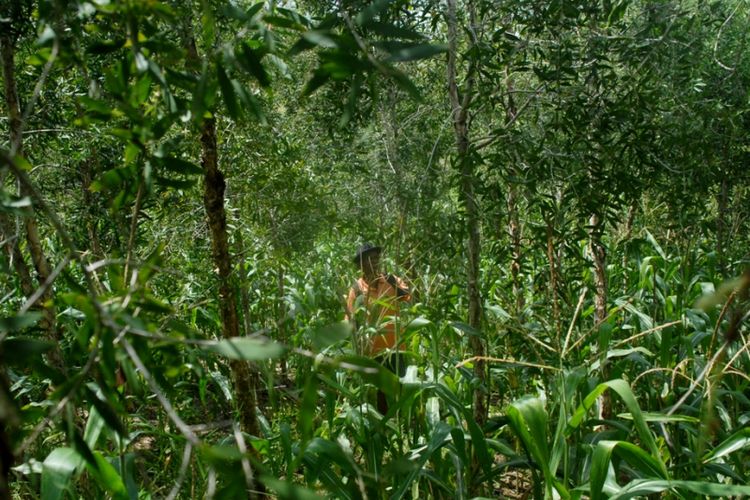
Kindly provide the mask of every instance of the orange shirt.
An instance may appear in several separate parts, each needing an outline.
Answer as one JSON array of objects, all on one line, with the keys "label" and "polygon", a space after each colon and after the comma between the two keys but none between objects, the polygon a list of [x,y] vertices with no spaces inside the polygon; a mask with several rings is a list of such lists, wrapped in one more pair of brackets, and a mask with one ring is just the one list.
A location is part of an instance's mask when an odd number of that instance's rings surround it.
[{"label": "orange shirt", "polygon": [[[392,281],[396,284],[395,288],[384,275],[380,275],[369,283],[361,276],[357,281],[357,285],[350,289],[347,301],[347,319],[351,321],[354,317],[361,318],[363,314],[356,315],[357,307],[364,307],[365,324],[376,327],[379,333],[370,340],[368,348],[369,354],[375,355],[384,350],[395,348],[397,343],[395,324],[391,319],[399,315],[399,306],[398,302],[411,300],[407,285],[400,278],[393,276]],[[402,350],[406,347],[401,344],[398,349]],[[361,302],[357,303],[360,296]]]}]

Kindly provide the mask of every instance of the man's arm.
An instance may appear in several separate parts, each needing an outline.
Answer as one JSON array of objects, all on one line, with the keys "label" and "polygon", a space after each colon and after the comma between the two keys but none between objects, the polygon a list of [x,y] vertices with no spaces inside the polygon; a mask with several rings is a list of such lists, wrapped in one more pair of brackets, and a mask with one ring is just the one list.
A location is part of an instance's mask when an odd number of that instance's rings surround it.
[{"label": "man's arm", "polygon": [[387,280],[390,285],[395,289],[396,296],[399,300],[408,302],[411,301],[411,294],[408,285],[400,278],[396,276],[392,275],[388,275]]},{"label": "man's arm", "polygon": [[355,303],[357,295],[354,288],[350,288],[347,299],[346,306],[345,319],[350,322],[354,321],[355,311]]}]

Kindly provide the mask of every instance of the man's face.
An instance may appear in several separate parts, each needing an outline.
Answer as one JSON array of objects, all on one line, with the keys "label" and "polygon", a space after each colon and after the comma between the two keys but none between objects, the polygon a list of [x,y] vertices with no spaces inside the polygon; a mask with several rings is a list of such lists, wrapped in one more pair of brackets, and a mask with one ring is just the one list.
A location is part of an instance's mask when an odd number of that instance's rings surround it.
[{"label": "man's face", "polygon": [[380,257],[378,252],[369,252],[362,256],[362,270],[365,275],[372,276],[378,273],[379,260],[379,256]]}]

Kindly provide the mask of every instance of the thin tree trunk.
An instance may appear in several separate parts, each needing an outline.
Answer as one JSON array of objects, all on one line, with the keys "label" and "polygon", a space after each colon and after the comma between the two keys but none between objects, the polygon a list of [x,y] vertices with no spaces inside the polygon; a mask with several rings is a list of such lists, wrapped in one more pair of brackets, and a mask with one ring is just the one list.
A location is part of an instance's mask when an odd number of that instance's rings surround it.
[{"label": "thin tree trunk", "polygon": [[629,258],[627,248],[627,244],[632,237],[632,233],[635,216],[637,208],[637,204],[634,200],[628,210],[624,231],[626,231],[622,239],[621,243],[623,243],[625,247],[625,251],[623,253],[622,262],[622,266],[624,274],[623,285],[624,292],[627,292],[629,285],[629,274],[628,270],[629,262]]},{"label": "thin tree trunk", "polygon": [[142,204],[145,191],[145,181],[140,178],[131,218],[128,241],[127,245],[123,279],[127,284],[130,278],[128,276],[131,265],[131,262],[134,258],[135,241],[138,229],[138,220]]},{"label": "thin tree trunk", "polygon": [[[519,218],[518,209],[518,198],[517,187],[514,182],[508,182],[507,204],[508,214],[508,232],[511,243],[511,273],[513,290],[513,294],[515,298],[515,314],[518,315],[522,311],[525,304],[524,296],[520,282],[520,274],[522,267],[522,250],[521,246],[522,236],[522,229]],[[516,118],[518,111],[513,95],[514,87],[508,69],[506,68],[506,83],[508,94],[506,110],[506,122],[509,123]]]},{"label": "thin tree trunk", "polygon": [[[15,78],[14,53],[14,41],[9,34],[3,34],[0,38],[0,49],[2,60],[4,82],[5,102],[8,114],[11,146],[11,152],[18,156],[23,156],[22,129],[22,119]],[[56,314],[52,298],[52,286],[47,286],[38,303],[43,315],[38,326],[46,333],[47,338],[55,344],[55,348],[48,352],[47,356],[51,364],[61,370],[65,368],[59,348],[60,334],[56,326]],[[26,240],[33,265],[35,269],[39,286],[43,287],[50,274],[49,264],[44,254],[37,222],[32,214],[23,219],[26,232]],[[19,264],[23,259],[18,259],[20,253],[17,249],[10,249]],[[21,195],[30,197],[31,193],[22,187]],[[23,273],[20,277],[22,284],[26,278]],[[8,223],[4,220],[3,227]]]},{"label": "thin tree trunk", "polygon": [[242,229],[237,229],[235,238],[237,243],[238,268],[239,270],[238,284],[240,292],[240,299],[243,317],[244,335],[250,335],[252,332],[252,324],[250,316],[250,301],[248,293],[247,274],[244,241],[242,234]]},{"label": "thin tree trunk", "polygon": [[547,255],[549,266],[550,281],[549,282],[550,298],[553,310],[553,320],[558,347],[560,346],[561,326],[560,308],[558,290],[559,283],[558,268],[558,261],[557,254],[555,250],[555,240],[553,222],[552,216],[546,218],[546,229]]},{"label": "thin tree trunk", "polygon": [[11,385],[6,372],[5,367],[4,352],[0,343],[0,500],[10,500],[12,497],[10,493],[9,482],[11,468],[14,464],[15,460],[12,443],[9,434],[17,433],[18,428],[21,423],[19,416],[19,410],[15,400],[10,390]]},{"label": "thin tree trunk", "polygon": [[81,174],[83,201],[86,208],[86,220],[85,222],[90,245],[90,249],[95,258],[103,258],[104,255],[99,238],[96,226],[96,221],[94,205],[95,202],[90,189],[94,176],[92,172],[92,164],[95,164],[97,152],[95,148],[88,158],[82,162],[80,170]]},{"label": "thin tree trunk", "polygon": [[522,267],[522,260],[523,256],[521,243],[522,239],[522,228],[520,222],[518,210],[517,188],[512,182],[508,187],[507,207],[508,209],[508,231],[511,242],[511,272],[513,291],[514,296],[516,300],[515,305],[515,312],[518,316],[523,309],[525,305],[524,293],[521,286],[520,276]]},{"label": "thin tree trunk", "polygon": [[[595,310],[594,314],[595,324],[600,325],[607,317],[608,287],[606,269],[606,249],[602,241],[604,225],[598,214],[592,214],[589,221],[590,225],[590,252],[592,257],[594,270],[594,283],[596,291],[595,298]],[[604,392],[600,400],[600,418],[606,420],[612,418],[612,404],[610,392]],[[606,362],[606,352],[601,352],[600,372],[603,380],[609,380],[609,368]],[[608,343],[600,342],[601,349],[608,349]]]},{"label": "thin tree trunk", "polygon": [[[284,298],[285,294],[285,276],[283,264],[279,264],[279,267],[277,275],[278,311],[277,317],[278,341],[283,344],[287,344],[286,325],[286,314],[287,316],[286,306]],[[281,379],[285,382],[291,379],[288,374],[286,358],[281,358],[279,367]]]},{"label": "thin tree trunk", "polygon": [[[218,156],[215,123],[213,118],[205,120],[201,130],[202,164],[204,171],[204,205],[208,219],[209,229],[211,235],[213,264],[218,271],[219,285],[219,305],[222,324],[222,333],[225,338],[239,337],[239,318],[237,312],[234,290],[231,282],[232,266],[228,243],[226,216],[224,204],[225,179],[218,167]],[[231,366],[235,381],[235,396],[240,414],[242,429],[251,435],[260,436],[256,412],[256,402],[255,398],[256,378],[247,361],[233,360]]]},{"label": "thin tree trunk", "polygon": [[[479,284],[480,235],[478,206],[475,194],[475,180],[474,163],[471,157],[469,131],[469,117],[468,110],[472,100],[475,63],[471,63],[468,69],[463,97],[459,95],[456,66],[457,58],[457,37],[456,0],[447,0],[447,18],[449,45],[447,69],[448,89],[452,111],[453,124],[456,140],[457,153],[461,175],[460,185],[461,197],[465,210],[465,222],[468,235],[467,246],[467,266],[468,324],[481,333],[482,308]],[[479,425],[483,427],[487,417],[487,380],[484,343],[478,334],[470,337],[471,352],[477,359],[474,365],[474,374],[481,383],[482,389],[474,391],[474,417]],[[475,9],[473,3],[469,3],[467,7],[469,12],[471,26],[470,31],[475,29]]]},{"label": "thin tree trunk", "polygon": [[[219,289],[219,307],[223,338],[230,339],[240,336],[240,325],[234,288],[232,284],[232,261],[229,249],[226,211],[224,204],[226,185],[223,173],[219,170],[216,125],[215,118],[205,118],[200,129],[201,159],[203,171],[203,198],[211,240],[213,267],[218,271]],[[244,360],[231,360],[230,365],[234,382],[234,395],[242,431],[254,436],[261,436],[257,413],[256,389],[257,385],[257,374],[249,362]],[[201,63],[192,29],[192,22],[189,18],[185,24],[185,30],[183,42],[188,53],[188,65],[196,72]],[[248,497],[253,499],[264,492],[262,484],[256,482],[254,491],[248,491]]]},{"label": "thin tree trunk", "polygon": [[31,296],[34,291],[34,287],[31,275],[27,264],[20,249],[19,243],[19,236],[15,230],[15,225],[11,219],[4,213],[0,212],[0,241],[5,241],[5,250],[8,256],[9,264],[14,268],[19,281],[22,293],[27,298]]},{"label": "thin tree trunk", "polygon": [[595,302],[595,321],[598,323],[603,321],[607,316],[607,286],[606,263],[606,249],[602,242],[604,226],[600,218],[597,214],[592,214],[590,218],[590,251],[592,256],[594,268],[594,284],[596,289]]},{"label": "thin tree trunk", "polygon": [[717,258],[720,275],[726,277],[727,270],[726,261],[725,250],[727,235],[727,226],[729,198],[729,181],[725,175],[721,182],[720,191],[717,197],[718,212],[717,216],[716,233],[716,242]]}]

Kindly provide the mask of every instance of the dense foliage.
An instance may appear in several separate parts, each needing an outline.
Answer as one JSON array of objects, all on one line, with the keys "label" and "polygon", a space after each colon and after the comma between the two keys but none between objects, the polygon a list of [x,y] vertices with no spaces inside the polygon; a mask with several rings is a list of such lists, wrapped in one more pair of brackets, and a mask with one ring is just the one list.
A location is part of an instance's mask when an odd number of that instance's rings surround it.
[{"label": "dense foliage", "polygon": [[[0,187],[0,498],[473,498],[629,498],[654,494],[677,498],[748,496],[749,397],[750,235],[750,11],[744,1],[532,0],[445,0],[308,1],[0,0],[0,45],[3,69]],[[369,331],[344,320],[346,293],[357,275],[352,253],[365,240],[384,246],[384,271],[404,277],[413,294],[396,321],[410,366],[401,378],[362,352]],[[388,399],[387,413],[378,411],[377,392]]]}]

